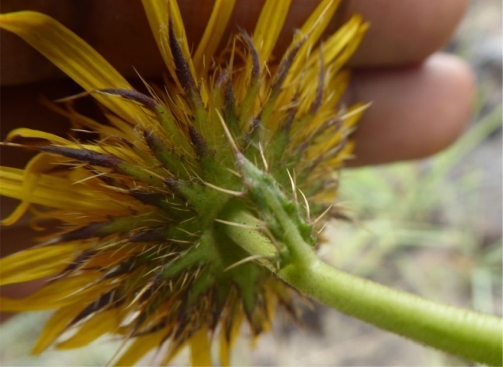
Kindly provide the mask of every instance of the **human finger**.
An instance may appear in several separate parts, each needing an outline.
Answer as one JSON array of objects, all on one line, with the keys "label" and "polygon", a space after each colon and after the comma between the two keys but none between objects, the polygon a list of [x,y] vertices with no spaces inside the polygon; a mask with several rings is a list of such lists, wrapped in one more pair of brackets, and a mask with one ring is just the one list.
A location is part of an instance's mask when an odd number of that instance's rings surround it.
[{"label": "human finger", "polygon": [[[468,67],[456,57],[440,54],[432,57],[422,65],[397,69],[355,71],[349,93],[353,101],[373,101],[372,105],[365,113],[354,136],[356,140],[356,159],[350,162],[352,166],[385,163],[401,160],[421,158],[440,150],[456,139],[469,119],[474,91],[473,75]],[[42,93],[50,99],[56,99],[76,92],[79,88],[66,80],[55,83],[43,83],[31,86],[5,87],[2,97],[2,130],[4,134],[16,126],[36,127],[43,126],[55,133],[62,134],[68,129],[68,124],[63,117],[55,114],[50,111],[37,100]],[[21,166],[27,159],[18,153],[7,152],[2,155],[3,164],[11,166]]]},{"label": "human finger", "polygon": [[[466,8],[468,0],[439,0],[433,1],[411,0],[343,0],[328,33],[335,31],[340,24],[354,13],[359,13],[372,24],[359,49],[349,64],[360,67],[402,65],[420,61],[446,43]],[[158,76],[165,68],[152,36],[140,1],[92,0],[84,2],[63,2],[55,0],[40,1],[32,0],[3,0],[1,11],[36,10],[50,15],[78,34],[88,42],[125,76],[136,77],[138,72],[145,77]],[[17,37],[7,32],[2,32],[1,43],[3,54],[1,69],[3,85],[33,82],[63,76],[58,70],[29,46]],[[186,0],[179,2],[190,43],[195,45],[202,34],[215,0]],[[278,53],[290,43],[293,30],[299,28],[320,0],[293,0],[284,29],[280,36]],[[263,0],[238,0],[228,29],[234,29],[238,26],[251,32],[264,2]]]},{"label": "human finger", "polygon": [[372,105],[364,115],[354,136],[357,143],[354,161],[349,163],[354,166],[387,163],[395,161],[415,159],[424,157],[439,151],[453,142],[463,130],[470,117],[475,89],[472,71],[464,62],[455,56],[444,54],[436,54],[419,66],[393,69],[354,72],[350,93],[352,99],[362,101],[373,101]]}]

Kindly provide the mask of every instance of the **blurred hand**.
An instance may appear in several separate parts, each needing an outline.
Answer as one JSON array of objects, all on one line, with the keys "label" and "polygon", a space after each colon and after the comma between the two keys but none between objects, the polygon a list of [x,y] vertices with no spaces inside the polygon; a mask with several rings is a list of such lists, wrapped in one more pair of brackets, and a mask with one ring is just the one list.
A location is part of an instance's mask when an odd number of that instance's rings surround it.
[{"label": "blurred hand", "polygon": [[[372,24],[360,48],[349,64],[355,69],[348,95],[352,101],[373,101],[373,105],[366,113],[355,135],[357,142],[356,158],[350,165],[376,164],[423,157],[438,151],[450,143],[459,135],[469,118],[474,90],[474,83],[470,69],[457,57],[434,53],[447,43],[466,8],[468,0],[345,0],[328,31],[333,31],[354,13],[359,13]],[[135,79],[137,70],[144,77],[159,76],[165,69],[139,1],[117,0],[62,1],[54,0],[2,0],[2,12],[22,10],[37,10],[57,19],[88,42],[125,76]],[[36,100],[40,93],[54,99],[75,93],[79,90],[52,65],[22,40],[6,31],[1,34],[2,137],[12,128],[22,126],[42,129],[63,134],[69,125],[63,118],[49,111]],[[190,43],[195,44],[203,32],[214,0],[181,0],[180,4]],[[319,1],[313,0],[294,0],[279,45],[284,47],[291,41],[292,30],[301,26]],[[263,1],[238,0],[231,22],[251,32],[260,10]],[[26,228],[19,226],[3,231],[2,257],[27,245]],[[19,165],[20,151],[3,148],[2,165]],[[4,200],[2,218],[13,208]],[[10,292],[19,295],[24,292],[19,286]]]},{"label": "blurred hand", "polygon": [[[467,7],[468,0],[440,0],[434,1],[412,0],[344,0],[329,31],[333,31],[353,13],[359,13],[372,25],[362,44],[349,65],[356,68],[349,93],[354,101],[373,101],[373,105],[366,113],[355,136],[357,140],[357,158],[351,165],[387,163],[392,161],[418,158],[437,152],[453,141],[462,130],[470,115],[474,87],[471,70],[457,57],[434,53],[447,43]],[[41,11],[59,20],[91,44],[124,75],[132,78],[136,77],[133,65],[145,77],[159,76],[164,67],[139,1],[113,0],[92,0],[84,2],[50,0],[42,2],[35,0],[2,0],[2,12],[31,9]],[[4,133],[11,127],[31,125],[48,127],[47,121],[57,120],[32,99],[44,92],[57,98],[67,95],[70,88],[63,80],[63,75],[54,66],[16,36],[3,31],[1,47],[3,54],[1,67],[2,86],[21,85],[15,88],[4,88],[3,97],[4,118],[2,122]],[[179,0],[190,43],[195,44],[203,32],[214,1],[210,0]],[[286,45],[291,41],[292,30],[299,27],[317,4],[319,0],[294,0],[279,45]],[[231,23],[251,31],[259,14],[263,1],[238,0]],[[33,83],[48,81],[43,87]]]}]

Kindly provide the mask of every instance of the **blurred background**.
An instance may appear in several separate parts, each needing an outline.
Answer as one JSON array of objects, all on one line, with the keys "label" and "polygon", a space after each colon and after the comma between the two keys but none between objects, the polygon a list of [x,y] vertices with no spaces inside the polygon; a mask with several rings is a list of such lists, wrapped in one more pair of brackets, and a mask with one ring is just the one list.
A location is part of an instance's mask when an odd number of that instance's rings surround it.
[{"label": "blurred background", "polygon": [[[473,120],[463,137],[449,149],[427,160],[376,167],[345,170],[339,200],[359,223],[332,222],[323,233],[328,243],[321,250],[321,256],[334,266],[396,288],[409,291],[437,301],[502,315],[502,16],[502,2],[498,0],[472,0],[469,11],[447,51],[458,54],[472,65],[478,78],[478,96]],[[305,309],[303,329],[277,319],[274,331],[258,340],[254,350],[250,350],[246,329],[233,354],[233,365],[358,366],[467,366],[474,365],[426,348],[352,319],[314,303],[311,309]],[[46,312],[18,315],[2,325],[0,331],[0,365],[47,366],[104,366],[116,349],[117,342],[108,337],[82,349],[65,352],[49,351],[36,358],[28,355],[47,316]],[[187,355],[182,353],[173,364],[187,365]],[[152,361],[151,357],[144,360],[146,366]]]}]

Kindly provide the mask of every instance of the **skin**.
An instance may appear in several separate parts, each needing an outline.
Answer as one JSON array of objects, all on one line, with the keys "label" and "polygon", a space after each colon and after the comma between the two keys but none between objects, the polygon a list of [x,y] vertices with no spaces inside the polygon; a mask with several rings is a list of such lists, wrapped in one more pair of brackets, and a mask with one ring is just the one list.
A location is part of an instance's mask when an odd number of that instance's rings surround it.
[{"label": "skin", "polygon": [[[342,2],[341,7],[328,33],[334,30],[353,13],[360,13],[372,26],[349,66],[357,68],[349,94],[352,100],[373,101],[373,106],[364,117],[356,134],[357,146],[356,158],[350,165],[378,164],[399,160],[420,158],[437,152],[452,142],[460,134],[469,117],[474,88],[472,72],[464,63],[455,57],[435,54],[437,50],[447,43],[467,6],[468,0],[442,0],[431,2],[416,0],[347,0]],[[136,77],[132,64],[142,76],[159,75],[164,68],[139,1],[94,0],[78,7],[79,2],[20,0],[3,0],[2,12],[26,9],[41,11],[54,17],[81,36],[93,46],[123,74],[130,77]],[[31,115],[16,117],[13,126],[24,126],[36,116],[38,121],[44,107],[25,99],[23,93],[32,98],[34,82],[49,81],[55,96],[63,96],[71,86],[62,81],[63,76],[55,67],[17,37],[2,31],[1,47],[3,54],[1,69],[5,114],[11,115],[11,109],[19,112],[21,106],[31,105]],[[190,42],[195,43],[202,33],[213,1],[186,0],[180,2]],[[294,0],[279,45],[286,45],[291,38],[292,31],[302,23],[318,2],[314,0]],[[251,32],[263,1],[249,1],[239,0],[231,22]],[[12,98],[10,92],[13,85],[25,85],[16,89]],[[3,119],[6,132],[11,119]]]},{"label": "skin", "polygon": [[[361,46],[350,62],[350,66],[354,68],[352,82],[347,95],[348,101],[373,101],[373,105],[364,116],[354,137],[357,143],[356,158],[349,165],[356,166],[422,158],[443,149],[458,137],[469,119],[474,93],[474,80],[470,68],[457,57],[436,53],[447,43],[466,9],[469,0],[343,0],[340,9],[328,32],[333,31],[353,13],[359,13],[372,24]],[[118,69],[123,75],[134,78],[136,73],[132,66],[144,77],[159,76],[164,67],[139,1],[113,0],[87,0],[84,5],[77,1],[2,0],[1,12],[21,10],[37,10],[52,16],[81,36]],[[64,119],[48,110],[38,102],[41,93],[51,100],[73,94],[80,90],[51,64],[16,36],[2,30],[0,41],[2,53],[1,67],[2,139],[11,128],[22,126],[43,129],[63,134],[69,125]],[[195,43],[202,34],[213,0],[185,0],[179,2],[190,42]],[[315,0],[294,0],[278,44],[286,45],[290,42],[293,29],[298,28],[319,2]],[[251,32],[263,1],[238,0],[231,22]],[[26,223],[20,223],[2,232],[2,257],[19,249],[19,241],[26,237]],[[22,166],[27,159],[23,152],[3,147],[1,160],[3,165]],[[14,287],[3,289],[4,296],[20,296],[30,292],[38,285],[32,284],[24,288]],[[2,200],[3,217],[13,209],[14,202]]]}]

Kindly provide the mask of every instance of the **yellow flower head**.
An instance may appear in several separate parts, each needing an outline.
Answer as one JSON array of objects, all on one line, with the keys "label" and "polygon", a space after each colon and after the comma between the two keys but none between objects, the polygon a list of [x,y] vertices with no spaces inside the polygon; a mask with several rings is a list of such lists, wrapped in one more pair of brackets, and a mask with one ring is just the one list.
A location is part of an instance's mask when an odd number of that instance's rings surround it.
[{"label": "yellow flower head", "polygon": [[[235,1],[217,0],[201,41],[191,54],[176,1],[143,0],[144,9],[167,68],[163,88],[146,84],[148,94],[134,90],[120,74],[81,39],[53,19],[39,13],[21,12],[2,15],[0,26],[22,37],[71,77],[101,104],[108,123],[102,124],[73,110],[70,97],[67,109],[59,108],[77,129],[92,132],[93,139],[69,139],[20,127],[8,134],[7,145],[19,141],[40,152],[23,170],[1,166],[1,194],[21,200],[17,209],[2,223],[9,226],[30,209],[37,225],[48,219],[60,221],[60,233],[45,240],[40,246],[1,259],[1,284],[13,284],[51,276],[43,288],[24,299],[1,299],[2,311],[55,310],[33,351],[39,353],[52,344],[61,349],[80,347],[109,332],[131,341],[114,363],[131,366],[152,348],[165,348],[165,365],[183,345],[190,345],[193,364],[211,364],[210,348],[213,340],[219,339],[221,363],[228,364],[229,349],[243,321],[247,323],[255,336],[268,329],[276,304],[297,318],[293,291],[267,269],[288,264],[288,255],[283,244],[287,220],[298,228],[304,240],[315,245],[314,218],[326,210],[335,197],[337,181],[336,171],[353,150],[348,137],[365,106],[340,107],[340,99],[349,77],[342,68],[359,43],[367,26],[356,15],[320,45],[319,40],[337,8],[338,0],[323,0],[296,34],[284,55],[274,55],[275,64],[270,62],[291,1],[267,0],[252,35],[236,33],[225,46],[221,41]],[[226,233],[228,226],[241,227],[243,233],[258,231],[269,237],[278,250],[263,258],[251,256]],[[233,222],[231,213],[242,212],[255,223],[254,227]]]}]

